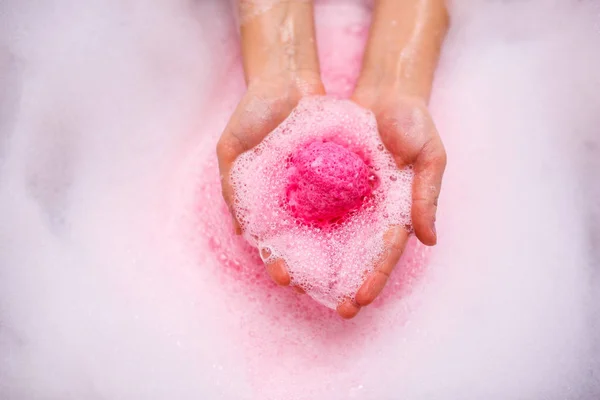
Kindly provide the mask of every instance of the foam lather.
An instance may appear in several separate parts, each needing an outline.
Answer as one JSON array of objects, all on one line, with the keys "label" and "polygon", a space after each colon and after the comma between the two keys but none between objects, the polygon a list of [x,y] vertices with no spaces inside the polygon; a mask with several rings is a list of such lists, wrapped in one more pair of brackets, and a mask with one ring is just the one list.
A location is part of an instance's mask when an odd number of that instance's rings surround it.
[{"label": "foam lather", "polygon": [[380,139],[373,114],[350,101],[323,97],[304,98],[287,119],[272,132],[255,148],[241,155],[234,164],[230,177],[234,190],[234,210],[247,240],[268,256],[264,261],[268,263],[281,257],[285,262],[293,283],[303,288],[310,297],[333,309],[345,298],[352,298],[384,249],[383,234],[393,225],[410,226],[411,189],[413,173],[410,168],[399,169]]}]

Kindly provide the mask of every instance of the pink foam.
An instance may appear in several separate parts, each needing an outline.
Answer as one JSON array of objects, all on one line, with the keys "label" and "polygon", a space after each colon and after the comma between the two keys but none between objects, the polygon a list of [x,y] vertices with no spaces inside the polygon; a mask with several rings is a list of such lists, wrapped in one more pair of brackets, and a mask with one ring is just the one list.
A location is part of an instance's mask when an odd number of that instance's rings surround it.
[{"label": "pink foam", "polygon": [[383,238],[389,227],[410,225],[412,170],[398,168],[391,154],[387,152],[379,136],[374,115],[351,101],[325,97],[303,98],[287,119],[272,132],[255,148],[238,157],[231,172],[231,181],[235,194],[234,210],[247,240],[268,255],[264,261],[268,263],[279,257],[285,261],[293,283],[304,288],[307,294],[328,307],[335,308],[343,299],[354,296],[367,273],[372,270],[386,248]]},{"label": "pink foam", "polygon": [[313,140],[292,154],[287,166],[289,174],[286,195],[287,204],[295,217],[306,223],[324,226],[338,222],[350,212],[359,208],[371,193],[372,189],[369,178],[369,168],[359,155],[336,143],[320,140]]}]

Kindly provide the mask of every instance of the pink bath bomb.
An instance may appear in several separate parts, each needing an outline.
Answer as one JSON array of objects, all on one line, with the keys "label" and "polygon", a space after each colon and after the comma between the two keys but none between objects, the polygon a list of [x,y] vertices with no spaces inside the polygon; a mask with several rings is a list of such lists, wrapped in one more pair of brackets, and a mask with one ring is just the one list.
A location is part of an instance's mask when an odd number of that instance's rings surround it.
[{"label": "pink bath bomb", "polygon": [[288,165],[288,184],[286,190],[286,198],[287,204],[295,217],[305,223],[316,225],[332,224],[341,219],[351,211],[359,208],[371,193],[372,189],[369,178],[369,168],[360,156],[343,146],[330,141],[315,140],[298,149],[291,155]]}]

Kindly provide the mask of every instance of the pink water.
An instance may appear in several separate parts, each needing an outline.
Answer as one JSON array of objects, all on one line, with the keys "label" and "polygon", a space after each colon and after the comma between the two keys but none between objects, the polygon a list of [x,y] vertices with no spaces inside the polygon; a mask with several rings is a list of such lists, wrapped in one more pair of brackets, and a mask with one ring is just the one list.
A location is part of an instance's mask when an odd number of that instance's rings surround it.
[{"label": "pink water", "polygon": [[[155,399],[397,400],[478,400],[559,399],[596,400],[600,370],[598,264],[598,165],[600,9],[593,1],[456,1],[451,4],[452,23],[436,79],[431,109],[450,156],[438,214],[439,244],[428,254],[413,241],[380,299],[349,322],[310,298],[270,283],[256,250],[234,234],[221,197],[214,150],[217,139],[244,90],[235,25],[224,1],[61,0],[0,2],[0,274],[0,399],[120,400]],[[357,74],[370,13],[358,0],[318,4],[317,23],[323,76],[328,90],[348,97]]]}]

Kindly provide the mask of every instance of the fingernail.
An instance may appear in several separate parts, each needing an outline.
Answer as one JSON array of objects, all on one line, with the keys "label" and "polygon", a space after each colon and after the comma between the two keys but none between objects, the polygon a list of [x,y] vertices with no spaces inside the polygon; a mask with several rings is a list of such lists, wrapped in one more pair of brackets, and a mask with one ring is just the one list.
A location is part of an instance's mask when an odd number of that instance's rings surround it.
[{"label": "fingernail", "polygon": [[269,247],[264,247],[259,250],[259,254],[263,262],[267,263],[269,260],[272,254],[272,253]]},{"label": "fingernail", "polygon": [[437,234],[435,222],[433,222],[431,226],[431,230],[435,238],[437,239]]}]

